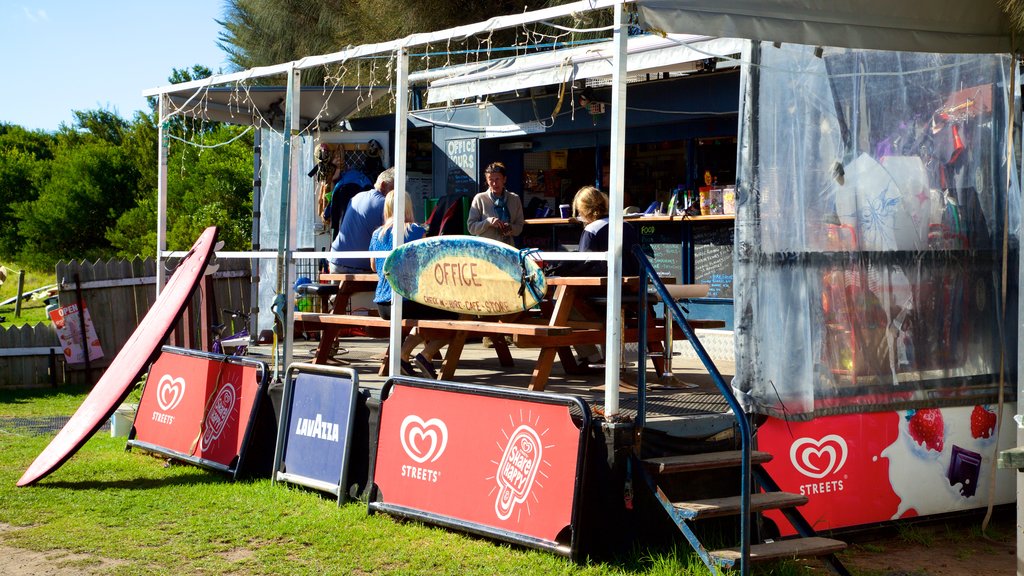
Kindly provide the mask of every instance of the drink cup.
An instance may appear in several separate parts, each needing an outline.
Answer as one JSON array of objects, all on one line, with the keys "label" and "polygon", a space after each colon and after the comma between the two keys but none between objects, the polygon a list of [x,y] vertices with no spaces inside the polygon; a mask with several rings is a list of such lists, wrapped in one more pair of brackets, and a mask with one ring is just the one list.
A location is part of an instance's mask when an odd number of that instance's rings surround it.
[{"label": "drink cup", "polygon": [[561,218],[569,218],[571,215],[571,206],[568,204],[560,204],[559,209]]}]

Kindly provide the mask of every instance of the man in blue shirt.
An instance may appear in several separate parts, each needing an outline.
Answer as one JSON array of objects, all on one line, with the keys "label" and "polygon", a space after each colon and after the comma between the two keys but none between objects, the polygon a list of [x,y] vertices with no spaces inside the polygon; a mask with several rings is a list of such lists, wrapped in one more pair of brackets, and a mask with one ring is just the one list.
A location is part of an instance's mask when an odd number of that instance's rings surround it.
[{"label": "man in blue shirt", "polygon": [[[372,232],[383,223],[383,212],[386,194],[394,188],[394,168],[389,168],[379,175],[373,188],[359,193],[354,196],[344,214],[338,235],[331,244],[331,251],[368,251]],[[330,273],[371,273],[370,260],[366,258],[338,258],[330,260]]]}]

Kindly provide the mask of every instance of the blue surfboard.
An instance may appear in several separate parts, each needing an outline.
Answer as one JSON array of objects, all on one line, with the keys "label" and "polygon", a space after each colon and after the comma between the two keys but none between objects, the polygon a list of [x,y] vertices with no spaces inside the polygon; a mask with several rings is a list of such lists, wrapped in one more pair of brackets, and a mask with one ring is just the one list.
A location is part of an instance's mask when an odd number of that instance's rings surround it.
[{"label": "blue surfboard", "polygon": [[544,297],[546,286],[542,271],[532,256],[504,243],[484,238],[456,235],[425,238],[404,244],[392,252],[384,263],[383,272],[395,292],[407,299],[430,306],[454,312],[477,315],[501,315],[524,311],[534,306]]}]

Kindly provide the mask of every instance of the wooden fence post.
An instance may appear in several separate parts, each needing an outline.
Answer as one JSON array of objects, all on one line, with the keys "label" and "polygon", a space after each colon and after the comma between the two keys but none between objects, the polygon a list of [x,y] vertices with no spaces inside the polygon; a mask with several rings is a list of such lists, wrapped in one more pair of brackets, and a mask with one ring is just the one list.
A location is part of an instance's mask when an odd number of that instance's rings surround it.
[{"label": "wooden fence post", "polygon": [[21,313],[22,300],[24,289],[24,284],[25,270],[19,270],[18,277],[17,299],[15,305],[15,318],[21,318]]}]

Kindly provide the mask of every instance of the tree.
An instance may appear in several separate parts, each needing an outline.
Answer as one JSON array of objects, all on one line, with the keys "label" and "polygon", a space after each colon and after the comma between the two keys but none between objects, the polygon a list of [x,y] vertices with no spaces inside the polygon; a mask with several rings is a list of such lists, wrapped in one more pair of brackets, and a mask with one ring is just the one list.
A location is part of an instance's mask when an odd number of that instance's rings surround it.
[{"label": "tree", "polygon": [[[522,2],[507,0],[480,2],[473,0],[452,0],[445,2],[430,0],[325,0],[316,4],[298,0],[228,0],[218,44],[228,55],[228,59],[237,70],[292,61],[307,56],[332,53],[349,46],[394,40],[414,33],[429,32],[484,20],[497,15],[518,13],[524,9]],[[446,44],[443,50],[478,49],[515,43],[518,33],[515,29],[496,33],[493,38],[456,41]],[[303,84],[318,85],[324,82],[324,70],[303,70]],[[566,3],[570,0],[542,0],[536,8]],[[413,66],[423,66],[422,61],[416,61]],[[345,78],[349,83],[355,78]]]},{"label": "tree", "polygon": [[21,127],[9,124],[0,124],[0,257],[12,258],[21,248],[14,206],[19,203],[31,201],[37,198],[40,184],[48,172],[48,161],[53,158],[54,137],[42,131],[28,131]]},{"label": "tree", "polygon": [[15,204],[14,212],[19,221],[19,231],[26,241],[21,256],[24,261],[35,265],[48,266],[61,259],[93,259],[111,256],[109,246],[104,236],[106,230],[114,224],[118,215],[135,205],[138,186],[138,174],[119,147],[105,141],[97,140],[64,147],[53,160],[49,179],[42,186],[37,199]]}]

